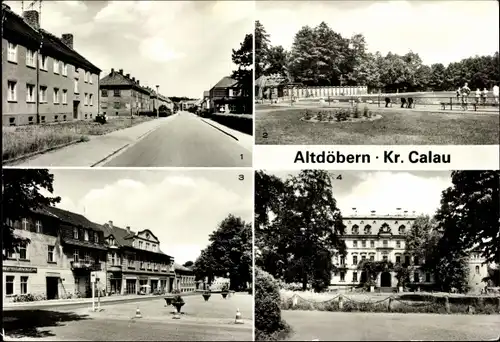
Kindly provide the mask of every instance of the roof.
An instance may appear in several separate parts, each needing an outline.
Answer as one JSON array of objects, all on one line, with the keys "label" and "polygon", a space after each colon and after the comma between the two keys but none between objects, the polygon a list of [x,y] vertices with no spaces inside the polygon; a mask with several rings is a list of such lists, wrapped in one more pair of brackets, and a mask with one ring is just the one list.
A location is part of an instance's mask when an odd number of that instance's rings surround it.
[{"label": "roof", "polygon": [[113,89],[113,86],[128,86],[135,89],[147,94],[151,95],[151,91],[145,87],[143,87],[137,84],[137,81],[134,81],[130,78],[117,71],[112,70],[109,74],[102,78],[99,83],[100,88],[108,87]]},{"label": "roof", "polygon": [[236,86],[238,83],[238,81],[228,76],[227,76],[225,77],[224,77],[215,85],[211,88],[228,88]]},{"label": "roof", "polygon": [[286,78],[281,76],[260,76],[255,82],[255,86],[262,87],[275,87],[282,84],[287,82]]},{"label": "roof", "polygon": [[59,208],[47,206],[38,211],[46,215],[48,214],[53,217],[57,218],[62,221],[78,227],[83,227],[90,228],[96,230],[102,231],[100,226],[93,222],[92,222],[82,215],[65,210]]},{"label": "roof", "polygon": [[7,6],[2,6],[3,22],[3,30],[2,35],[9,39],[15,39],[16,43],[28,45],[27,47],[36,49],[41,45],[41,53],[53,57],[57,58],[65,62],[94,73],[99,74],[101,70],[73,49],[64,44],[61,38],[57,37],[46,30],[41,29],[38,31],[25,22],[23,18],[14,12]]},{"label": "roof", "polygon": [[174,267],[175,271],[191,272],[195,272],[190,268],[186,267],[174,262]]},{"label": "roof", "polygon": [[204,91],[203,94],[204,99],[205,97],[209,97],[210,95],[210,91]]}]

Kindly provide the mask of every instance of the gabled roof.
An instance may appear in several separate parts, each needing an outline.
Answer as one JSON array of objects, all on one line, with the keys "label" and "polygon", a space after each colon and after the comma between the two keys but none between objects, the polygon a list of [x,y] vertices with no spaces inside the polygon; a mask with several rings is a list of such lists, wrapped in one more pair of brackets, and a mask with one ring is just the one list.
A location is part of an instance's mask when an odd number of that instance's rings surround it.
[{"label": "gabled roof", "polygon": [[152,91],[142,86],[138,85],[136,81],[134,81],[125,75],[117,71],[113,70],[110,73],[102,78],[99,83],[100,88],[113,88],[113,86],[128,86],[148,95],[152,95]]},{"label": "gabled roof", "polygon": [[2,37],[9,40],[13,39],[20,44],[26,44],[31,49],[37,49],[41,44],[41,53],[61,60],[65,62],[94,73],[99,74],[101,70],[73,49],[69,47],[58,37],[45,30],[41,29],[38,31],[25,22],[23,18],[14,12],[7,6],[2,5],[3,28]]},{"label": "gabled roof", "polygon": [[228,76],[227,76],[225,77],[224,77],[215,85],[211,88],[230,88],[236,86],[238,83],[238,81]]},{"label": "gabled roof", "polygon": [[175,271],[191,272],[195,272],[190,268],[186,267],[174,262],[174,267]]},{"label": "gabled roof", "polygon": [[48,214],[53,217],[57,218],[63,222],[70,224],[77,227],[81,227],[90,228],[94,230],[102,231],[101,227],[95,223],[92,222],[82,215],[74,213],[69,211],[54,207],[47,206],[42,209],[42,213]]}]

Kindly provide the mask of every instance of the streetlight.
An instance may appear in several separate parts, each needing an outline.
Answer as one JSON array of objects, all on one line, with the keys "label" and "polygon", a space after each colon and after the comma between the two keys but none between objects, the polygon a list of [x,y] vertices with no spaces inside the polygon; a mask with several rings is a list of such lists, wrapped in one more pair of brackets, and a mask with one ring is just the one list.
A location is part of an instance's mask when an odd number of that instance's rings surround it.
[{"label": "streetlight", "polygon": [[[159,85],[156,85],[156,92],[157,94],[156,93],[157,102],[159,102]],[[159,109],[158,107],[157,114],[157,118],[159,118]]]}]

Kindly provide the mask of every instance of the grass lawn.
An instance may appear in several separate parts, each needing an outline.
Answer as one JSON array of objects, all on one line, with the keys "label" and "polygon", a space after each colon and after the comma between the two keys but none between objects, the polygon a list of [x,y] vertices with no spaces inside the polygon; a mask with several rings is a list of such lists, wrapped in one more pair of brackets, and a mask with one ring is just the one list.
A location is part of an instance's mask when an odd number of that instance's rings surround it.
[{"label": "grass lawn", "polygon": [[132,121],[130,117],[110,118],[107,123],[103,125],[92,121],[72,121],[55,124],[34,125],[14,127],[3,127],[2,132],[2,143],[3,151],[2,155],[4,161],[64,144],[76,141],[80,142],[89,140],[89,136],[102,135],[118,130],[134,126],[153,119],[146,117],[135,117]]},{"label": "grass lawn", "polygon": [[404,340],[467,341],[477,341],[498,338],[500,331],[500,315],[480,315],[476,316],[466,315],[407,314],[375,313],[349,313],[306,311],[282,311],[282,318],[293,328],[293,333],[287,340],[308,341],[315,339],[322,341],[334,340],[345,341],[389,341]]},{"label": "grass lawn", "polygon": [[[382,115],[382,119],[369,122],[317,123],[308,123],[299,121],[305,109],[278,109],[274,111],[267,110],[256,113],[255,131],[257,144],[292,145],[416,145],[462,145],[483,145],[498,144],[499,138],[499,114],[475,114],[424,112],[393,109],[378,111],[374,108],[373,113]],[[314,107],[313,111],[323,110]],[[267,138],[262,137],[267,133]]]}]

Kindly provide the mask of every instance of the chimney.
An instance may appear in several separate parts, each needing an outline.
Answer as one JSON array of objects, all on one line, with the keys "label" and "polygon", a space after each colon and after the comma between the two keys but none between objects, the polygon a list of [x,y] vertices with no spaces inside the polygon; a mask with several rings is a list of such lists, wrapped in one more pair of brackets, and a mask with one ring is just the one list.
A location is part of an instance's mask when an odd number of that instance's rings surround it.
[{"label": "chimney", "polygon": [[111,74],[115,72],[114,68],[111,68]]},{"label": "chimney", "polygon": [[132,77],[132,80],[135,84],[136,79],[135,81],[135,77]]},{"label": "chimney", "polygon": [[140,81],[139,80],[136,81],[138,86],[139,84],[140,86]]},{"label": "chimney", "polygon": [[62,39],[63,43],[69,47],[69,48],[73,49],[73,34],[67,33],[66,34],[62,34]]},{"label": "chimney", "polygon": [[38,11],[34,10],[28,10],[23,12],[23,17],[26,22],[32,27],[36,30],[39,30],[40,28],[39,14]]},{"label": "chimney", "polygon": [[130,226],[127,226],[126,229],[128,234],[132,233],[130,231]]},{"label": "chimney", "polygon": [[122,76],[123,74],[123,69],[119,69],[119,72]]},{"label": "chimney", "polygon": [[372,216],[375,216],[376,211],[374,210],[372,210],[371,213]]},{"label": "chimney", "polygon": [[113,221],[109,221],[108,224],[112,229],[113,227]]},{"label": "chimney", "polygon": [[130,78],[130,73],[127,73],[126,76],[128,78]]}]

